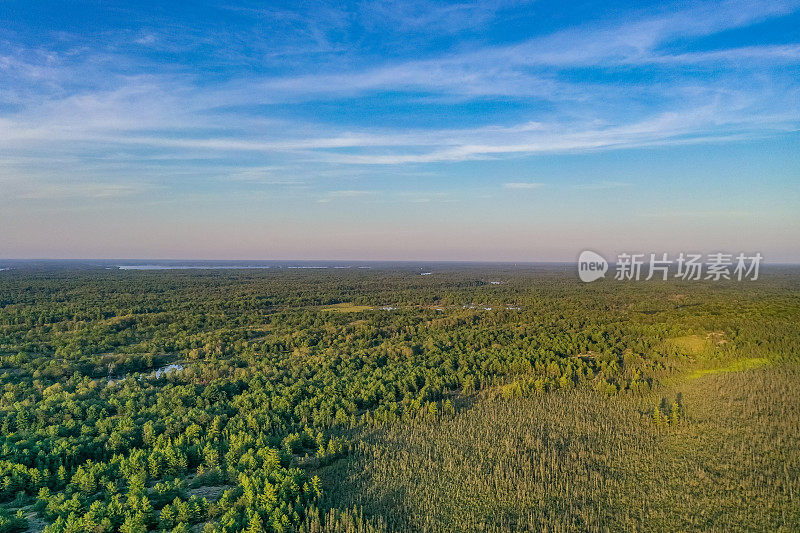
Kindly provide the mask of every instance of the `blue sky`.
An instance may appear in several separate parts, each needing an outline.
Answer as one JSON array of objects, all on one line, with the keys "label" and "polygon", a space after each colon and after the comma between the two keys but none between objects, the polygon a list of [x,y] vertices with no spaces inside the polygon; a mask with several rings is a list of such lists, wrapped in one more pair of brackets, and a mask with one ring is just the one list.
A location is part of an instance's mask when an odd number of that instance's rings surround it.
[{"label": "blue sky", "polygon": [[0,2],[0,257],[96,257],[100,258],[573,260],[585,247],[609,254],[625,251],[761,251],[769,261],[800,261],[800,1],[651,2],[412,2],[326,3],[270,2]]}]

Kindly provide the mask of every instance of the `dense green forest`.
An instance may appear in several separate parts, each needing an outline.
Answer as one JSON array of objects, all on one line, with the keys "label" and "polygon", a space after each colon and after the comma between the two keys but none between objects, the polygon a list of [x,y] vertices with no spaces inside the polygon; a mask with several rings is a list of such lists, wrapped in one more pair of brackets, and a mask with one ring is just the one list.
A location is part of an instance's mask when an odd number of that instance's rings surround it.
[{"label": "dense green forest", "polygon": [[16,268],[0,272],[0,531],[94,532],[197,531],[207,532],[262,531],[584,531],[747,530],[798,531],[800,516],[800,269],[767,269],[756,282],[602,281],[584,285],[567,266],[439,265],[424,277],[416,266],[402,265],[367,268],[135,271],[98,268]]}]

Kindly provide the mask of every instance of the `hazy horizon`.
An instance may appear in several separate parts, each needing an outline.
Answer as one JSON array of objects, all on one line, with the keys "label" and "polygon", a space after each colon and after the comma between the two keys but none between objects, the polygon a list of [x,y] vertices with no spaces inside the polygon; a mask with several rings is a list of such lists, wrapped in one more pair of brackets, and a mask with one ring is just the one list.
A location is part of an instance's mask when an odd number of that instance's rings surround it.
[{"label": "hazy horizon", "polygon": [[[184,258],[41,258],[0,258],[0,265],[20,263],[65,263],[110,265],[119,267],[134,266],[156,266],[171,265],[191,268],[195,265],[234,264],[247,264],[256,266],[245,266],[241,268],[271,268],[257,265],[278,264],[278,268],[292,268],[291,264],[314,265],[326,265],[322,268],[350,268],[362,265],[394,265],[398,264],[417,265],[431,265],[442,264],[526,266],[553,265],[568,265],[573,266],[579,262],[577,258],[569,260],[514,260],[434,259],[352,259],[318,258],[234,259]],[[763,267],[791,267],[800,266],[800,261],[778,261],[763,260],[759,263]],[[604,254],[611,266],[616,265],[616,254]],[[643,260],[646,269],[649,259],[649,253]],[[704,259],[703,263],[707,264],[709,259]],[[674,262],[670,268],[675,268]],[[674,255],[669,259],[675,259]]]}]

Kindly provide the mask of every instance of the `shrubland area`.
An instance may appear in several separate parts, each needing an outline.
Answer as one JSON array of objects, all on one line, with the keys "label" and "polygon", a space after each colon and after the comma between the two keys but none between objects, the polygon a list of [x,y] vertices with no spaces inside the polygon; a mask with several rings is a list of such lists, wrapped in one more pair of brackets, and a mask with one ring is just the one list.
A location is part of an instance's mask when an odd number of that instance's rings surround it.
[{"label": "shrubland area", "polygon": [[368,269],[177,271],[138,271],[18,268],[0,272],[0,531],[92,532],[199,531],[205,532],[562,531],[800,531],[800,270],[772,268],[751,282],[607,281],[583,284],[567,266],[440,265],[424,276],[411,264]]}]

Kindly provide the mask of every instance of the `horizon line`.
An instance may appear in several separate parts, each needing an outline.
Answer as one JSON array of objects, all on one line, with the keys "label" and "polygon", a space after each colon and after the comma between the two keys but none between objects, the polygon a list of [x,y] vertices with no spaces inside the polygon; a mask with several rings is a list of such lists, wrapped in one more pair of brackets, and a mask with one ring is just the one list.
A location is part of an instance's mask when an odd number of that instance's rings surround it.
[{"label": "horizon line", "polygon": [[[325,262],[332,263],[337,262],[360,263],[454,263],[513,264],[577,264],[579,259],[569,260],[507,260],[499,259],[495,260],[489,259],[214,259],[204,258],[200,259],[194,258],[169,259],[147,258],[0,258],[0,262],[8,261],[19,262],[118,262],[126,261],[135,262],[144,262],[148,261],[165,263],[194,262],[226,262],[230,263],[285,262]],[[762,259],[761,265],[782,266],[800,266],[800,261],[769,261]],[[609,264],[616,264],[616,261],[608,261]]]}]

